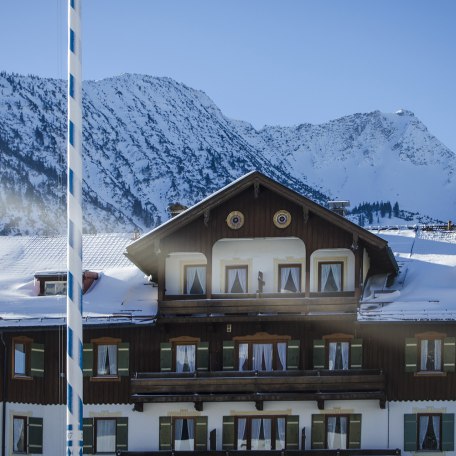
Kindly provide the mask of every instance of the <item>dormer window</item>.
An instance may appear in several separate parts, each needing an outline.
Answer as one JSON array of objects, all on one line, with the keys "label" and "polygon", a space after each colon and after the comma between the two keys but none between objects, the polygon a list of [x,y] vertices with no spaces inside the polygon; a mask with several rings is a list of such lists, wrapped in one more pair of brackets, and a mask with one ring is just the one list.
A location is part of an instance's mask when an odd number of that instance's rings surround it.
[{"label": "dormer window", "polygon": [[44,285],[44,295],[48,296],[59,295],[66,295],[67,291],[67,282],[65,281],[46,281]]},{"label": "dormer window", "polygon": [[[67,294],[67,272],[51,271],[44,271],[42,272],[36,272],[34,277],[39,282],[39,296],[58,296]],[[83,271],[82,282],[83,293],[87,292],[95,280],[98,280],[98,273],[89,271]]]}]

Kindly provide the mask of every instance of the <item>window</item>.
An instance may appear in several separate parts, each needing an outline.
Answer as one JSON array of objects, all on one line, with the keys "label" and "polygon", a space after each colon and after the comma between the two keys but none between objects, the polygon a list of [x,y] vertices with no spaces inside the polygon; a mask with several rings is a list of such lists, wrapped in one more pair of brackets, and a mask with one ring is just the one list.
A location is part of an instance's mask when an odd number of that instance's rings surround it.
[{"label": "window", "polygon": [[192,451],[207,450],[207,417],[202,416],[194,417],[170,417],[166,416],[159,419],[160,424],[159,437],[159,450]]},{"label": "window", "polygon": [[44,374],[44,345],[42,344],[34,343],[32,339],[24,336],[12,338],[12,370],[13,378],[21,379],[29,379],[32,377],[42,377]]},{"label": "window", "polygon": [[318,288],[319,292],[343,292],[343,262],[319,262],[318,265],[319,270],[318,283]]},{"label": "window", "polygon": [[405,343],[405,372],[414,372],[418,375],[443,375],[444,372],[455,372],[455,351],[456,341],[454,337],[446,337],[446,334],[432,332],[418,334],[413,338],[406,338]]},{"label": "window", "polygon": [[226,286],[226,293],[248,293],[248,266],[226,266],[226,276],[225,280]]},{"label": "window", "polygon": [[284,293],[288,292],[291,293],[296,293],[301,292],[301,265],[295,265],[289,264],[287,265],[279,265],[279,282],[278,291]]},{"label": "window", "polygon": [[12,421],[12,452],[19,454],[43,454],[43,418],[20,416],[13,416]]},{"label": "window", "polygon": [[299,418],[296,416],[263,416],[227,416],[223,418],[223,450],[250,450],[254,451],[294,449],[299,449]]},{"label": "window", "polygon": [[111,454],[117,451],[126,451],[128,448],[128,417],[102,417],[98,418],[83,418],[83,454]]},{"label": "window", "polygon": [[293,340],[288,336],[278,336],[261,332],[251,336],[244,336],[236,337],[231,341],[223,341],[223,370],[254,371],[281,371],[298,369],[300,362],[300,340]]},{"label": "window", "polygon": [[429,413],[417,414],[404,414],[404,451],[454,451],[454,414]]},{"label": "window", "polygon": [[27,453],[27,417],[13,416],[13,453]]},{"label": "window", "polygon": [[192,266],[188,265],[184,267],[184,294],[201,295],[206,294],[206,266]]},{"label": "window", "polygon": [[361,414],[346,415],[340,414],[328,414],[326,415],[312,415],[311,444],[311,449],[355,449],[361,447]]},{"label": "window", "polygon": [[123,342],[119,339],[105,337],[105,338],[92,339],[92,343],[86,343],[83,347],[83,375],[92,377],[94,381],[101,380],[119,379],[120,377],[129,375],[129,343]]},{"label": "window", "polygon": [[182,336],[160,344],[160,370],[163,372],[176,372],[180,373],[200,371],[207,371],[209,363],[209,347],[207,342],[201,342],[198,338]]},{"label": "window", "polygon": [[67,291],[67,282],[65,281],[46,281],[44,284],[44,294],[49,296],[50,295],[66,295]]},{"label": "window", "polygon": [[314,369],[344,370],[353,369],[358,369],[362,368],[362,357],[363,347],[361,339],[356,339],[352,336],[348,334],[340,334],[325,335],[323,339],[313,341],[313,365]]}]

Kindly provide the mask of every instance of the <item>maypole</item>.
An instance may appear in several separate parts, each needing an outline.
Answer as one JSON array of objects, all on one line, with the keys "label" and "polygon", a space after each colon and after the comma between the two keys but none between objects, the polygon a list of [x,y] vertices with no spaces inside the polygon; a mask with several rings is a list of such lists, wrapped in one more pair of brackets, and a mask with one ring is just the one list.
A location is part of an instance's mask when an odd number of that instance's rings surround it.
[{"label": "maypole", "polygon": [[67,384],[67,433],[66,456],[82,456],[83,450],[83,385],[82,362],[83,351],[82,336],[82,69],[81,46],[81,0],[68,0],[68,100],[67,181],[67,228],[68,232],[67,257],[67,358],[66,366]]}]

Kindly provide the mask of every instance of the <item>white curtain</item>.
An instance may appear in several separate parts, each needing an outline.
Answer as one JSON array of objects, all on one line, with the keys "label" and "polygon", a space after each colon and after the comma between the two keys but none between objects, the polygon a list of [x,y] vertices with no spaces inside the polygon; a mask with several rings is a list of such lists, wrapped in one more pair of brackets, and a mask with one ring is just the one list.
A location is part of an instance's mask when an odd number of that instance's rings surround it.
[{"label": "white curtain", "polygon": [[112,419],[108,420],[99,419],[97,421],[96,430],[97,428],[96,446],[97,452],[115,452],[116,428],[116,420]]},{"label": "white curtain", "polygon": [[328,417],[327,422],[327,441],[328,449],[334,449],[335,447],[335,440],[336,432],[335,434],[336,428],[336,417]]},{"label": "white curtain", "polygon": [[329,345],[329,366],[328,364],[329,370],[333,370],[335,369],[335,365],[336,349],[337,343],[335,342],[330,342]]},{"label": "white curtain", "polygon": [[247,364],[246,362],[248,358],[248,344],[246,343],[242,343],[240,344],[239,345],[239,371],[249,370],[248,362]]},{"label": "white curtain", "polygon": [[334,279],[337,287],[337,291],[341,291],[341,265],[339,264],[335,264],[331,265],[331,270],[333,274]]},{"label": "white curtain", "polygon": [[246,418],[239,418],[238,420],[238,424],[237,445],[237,449],[240,450],[246,450],[247,448],[247,444],[245,436],[246,420]]},{"label": "white curtain", "polygon": [[253,344],[253,370],[262,371],[260,370],[272,371],[272,359],[273,353],[272,348],[272,344]]},{"label": "white curtain", "polygon": [[324,292],[326,287],[327,282],[331,268],[331,265],[327,264],[322,264],[321,267],[321,289],[320,291]]},{"label": "white curtain", "polygon": [[233,292],[233,286],[237,278],[239,281],[240,286],[242,290],[242,294],[247,292],[247,270],[243,268],[236,269],[234,268],[232,269],[228,269],[228,292],[231,293]]},{"label": "white curtain", "polygon": [[341,343],[342,359],[342,369],[344,370],[348,370],[349,366],[348,364],[349,360],[349,343],[347,342],[343,342]]},{"label": "white curtain", "polygon": [[195,372],[195,355],[196,351],[195,349],[195,345],[176,345],[176,372]]},{"label": "white curtain", "polygon": [[432,420],[434,431],[434,432],[436,439],[437,445],[439,445],[440,439],[440,417],[438,416],[433,416],[432,418],[433,422]]},{"label": "white curtain", "polygon": [[328,279],[331,271],[333,276],[336,287],[336,291],[341,291],[341,264],[321,264],[321,290],[322,292],[330,290],[326,290]]},{"label": "white curtain", "polygon": [[278,344],[277,342],[277,348],[279,360],[281,365],[281,369],[278,370],[286,370],[287,366],[287,359],[286,361],[287,353],[287,343],[283,342],[279,342]]},{"label": "white curtain", "polygon": [[252,364],[253,370],[262,370],[263,353],[263,349],[261,344],[253,344],[253,362]]},{"label": "white curtain", "polygon": [[107,348],[108,348],[109,364],[109,374],[112,375],[117,375],[117,345],[108,345]]},{"label": "white curtain", "polygon": [[427,370],[427,366],[428,348],[428,340],[421,340],[421,369],[419,369],[423,371]]},{"label": "white curtain", "polygon": [[281,292],[285,292],[285,286],[287,282],[288,277],[290,268],[284,267],[282,267],[280,271],[281,271],[280,276],[280,282],[281,286],[279,291]]},{"label": "white curtain", "polygon": [[13,452],[25,452],[24,444],[25,444],[24,438],[25,434],[24,423],[25,420],[21,418],[13,418]]},{"label": "white curtain", "polygon": [[258,450],[259,448],[259,439],[260,433],[261,419],[256,418],[251,420],[252,427],[251,446],[251,450]]},{"label": "white curtain", "polygon": [[205,293],[206,287],[206,281],[205,266],[188,266],[186,269],[186,294],[190,294],[195,280],[197,276],[200,284],[201,284],[202,292]]},{"label": "white curtain", "polygon": [[263,346],[263,350],[265,365],[265,370],[268,371],[272,371],[272,365],[273,349],[273,345],[271,344],[262,344]]},{"label": "white curtain", "polygon": [[285,432],[286,428],[285,423],[286,422],[285,418],[278,418],[277,420],[278,440],[276,440],[276,448],[274,449],[278,450],[285,449],[286,442],[285,441]]},{"label": "white curtain", "polygon": [[429,416],[420,416],[419,429],[419,450],[423,449],[423,446],[428,426],[429,422]]},{"label": "white curtain", "polygon": [[291,277],[292,275],[293,282],[296,288],[297,292],[300,292],[300,268],[294,267],[292,268],[291,269]]},{"label": "white curtain", "polygon": [[[177,451],[194,451],[194,423],[193,419],[183,419],[179,418],[174,421],[174,433],[175,437],[174,442],[174,449]],[[184,430],[186,431],[184,436]]]},{"label": "white curtain", "polygon": [[263,449],[266,450],[270,450],[272,449],[271,440],[271,420],[270,418],[266,418],[262,420],[263,425],[264,439]]},{"label": "white curtain", "polygon": [[434,352],[434,369],[437,371],[442,370],[442,342],[439,338],[433,341],[435,345]]},{"label": "white curtain", "polygon": [[339,444],[340,449],[346,449],[347,447],[347,417],[339,417],[340,423],[340,446]]},{"label": "white curtain", "polygon": [[97,371],[98,375],[107,375],[108,373],[107,368],[108,346],[106,345],[98,345],[98,354],[97,367]]},{"label": "white curtain", "polygon": [[284,289],[290,277],[293,283],[296,292],[300,292],[300,276],[299,271],[300,271],[298,267],[282,267],[280,276],[281,289],[278,291],[285,292],[293,291],[292,290]]},{"label": "white curtain", "polygon": [[15,374],[20,374],[25,375],[26,373],[26,362],[25,345],[21,343],[16,343],[15,346],[15,355],[14,366]]}]

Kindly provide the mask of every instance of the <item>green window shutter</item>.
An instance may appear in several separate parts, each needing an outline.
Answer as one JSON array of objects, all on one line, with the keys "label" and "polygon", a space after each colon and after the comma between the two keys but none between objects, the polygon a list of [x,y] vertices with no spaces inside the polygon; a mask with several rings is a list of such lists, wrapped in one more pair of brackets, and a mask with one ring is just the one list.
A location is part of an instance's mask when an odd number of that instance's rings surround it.
[{"label": "green window shutter", "polygon": [[33,454],[43,454],[43,418],[31,417],[28,420],[29,447],[28,453]]},{"label": "green window shutter", "polygon": [[405,372],[417,372],[417,368],[418,346],[417,339],[411,338],[406,338],[405,343]]},{"label": "green window shutter", "polygon": [[354,339],[351,341],[350,348],[350,368],[353,369],[361,369],[362,367],[362,360],[363,348],[362,339]]},{"label": "green window shutter", "polygon": [[288,340],[287,351],[287,370],[295,370],[299,369],[300,344],[300,340],[290,340],[289,342]]},{"label": "green window shutter", "polygon": [[404,414],[404,451],[417,451],[417,414]]},{"label": "green window shutter", "polygon": [[200,416],[195,419],[195,428],[196,426],[195,435],[195,451],[207,451],[207,436],[208,420],[207,416]]},{"label": "green window shutter", "polygon": [[442,443],[442,451],[454,451],[454,424],[455,426],[454,419],[454,414],[442,414],[442,438],[441,436]]},{"label": "green window shutter", "polygon": [[159,417],[159,450],[172,450],[172,421],[171,417]]},{"label": "green window shutter", "polygon": [[348,449],[354,449],[361,448],[361,414],[352,414],[349,418],[349,442]]},{"label": "green window shutter", "polygon": [[86,454],[93,454],[94,431],[93,420],[92,418],[83,418],[83,453]]},{"label": "green window shutter", "polygon": [[92,344],[88,343],[83,345],[83,376],[92,376],[93,374],[93,348]]},{"label": "green window shutter", "polygon": [[455,358],[456,352],[455,348],[456,338],[452,337],[444,338],[443,357],[443,370],[446,372],[455,372]]},{"label": "green window shutter", "polygon": [[314,340],[313,343],[313,368],[316,369],[324,369],[326,364],[325,359],[326,359],[325,355],[326,351],[325,341],[323,340]]},{"label": "green window shutter", "polygon": [[299,450],[299,416],[286,416],[286,450]]},{"label": "green window shutter", "polygon": [[312,417],[311,440],[311,449],[325,449],[325,415],[314,415],[313,413]]},{"label": "green window shutter", "polygon": [[116,419],[116,450],[124,451],[128,451],[128,417],[120,417]]},{"label": "green window shutter", "polygon": [[197,370],[200,371],[208,371],[209,365],[209,346],[208,342],[200,342],[197,346],[197,357],[196,362]]},{"label": "green window shutter", "polygon": [[223,419],[222,445],[222,450],[236,450],[235,441],[235,418],[232,416],[224,416]]},{"label": "green window shutter", "polygon": [[171,372],[173,363],[172,362],[172,344],[170,343],[161,343],[160,346],[160,370],[163,372]]},{"label": "green window shutter", "polygon": [[118,346],[118,375],[121,376],[128,376],[129,374],[129,343],[120,343]]},{"label": "green window shutter", "polygon": [[234,370],[235,368],[235,346],[234,341],[223,341],[223,370]]},{"label": "green window shutter", "polygon": [[31,346],[31,357],[30,372],[31,376],[36,377],[44,377],[44,344],[32,343]]}]

